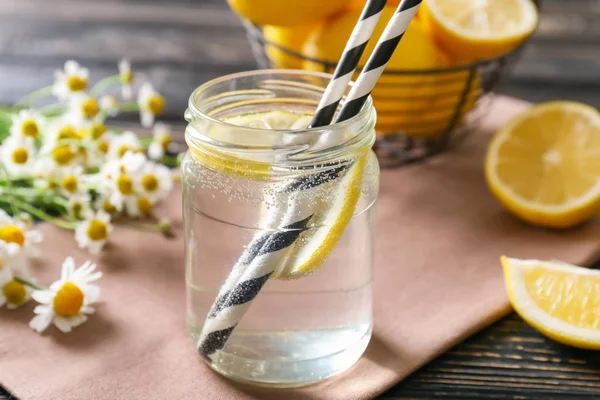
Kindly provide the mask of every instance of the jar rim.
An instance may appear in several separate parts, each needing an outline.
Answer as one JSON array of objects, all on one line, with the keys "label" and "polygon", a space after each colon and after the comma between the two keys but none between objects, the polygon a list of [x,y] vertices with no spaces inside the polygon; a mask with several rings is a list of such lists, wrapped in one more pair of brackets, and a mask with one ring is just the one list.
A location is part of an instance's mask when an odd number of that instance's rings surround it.
[{"label": "jar rim", "polygon": [[[253,70],[224,75],[210,80],[197,87],[191,94],[188,100],[188,108],[193,115],[204,119],[212,124],[216,124],[226,128],[241,129],[252,131],[266,131],[263,128],[251,127],[235,125],[214,117],[204,112],[197,106],[196,99],[198,95],[215,86],[224,82],[241,78],[255,76],[281,75],[282,77],[289,76],[312,76],[318,78],[323,78],[329,81],[333,75],[328,73],[295,69],[264,69],[260,70]],[[333,127],[343,129],[366,118],[369,113],[373,111],[373,101],[370,95],[361,109],[357,114],[346,120],[325,126],[291,130],[287,129],[281,130],[271,130],[277,132],[292,132],[296,135],[304,133],[313,134],[324,129],[330,129]],[[348,84],[351,86],[354,82],[352,81]]]}]

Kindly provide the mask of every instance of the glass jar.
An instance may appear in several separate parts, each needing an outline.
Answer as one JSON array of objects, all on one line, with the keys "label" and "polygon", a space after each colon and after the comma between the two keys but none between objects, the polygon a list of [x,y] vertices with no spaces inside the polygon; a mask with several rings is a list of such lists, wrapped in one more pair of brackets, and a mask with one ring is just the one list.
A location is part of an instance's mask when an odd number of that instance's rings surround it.
[{"label": "glass jar", "polygon": [[186,140],[189,148],[181,166],[185,233],[187,308],[188,329],[199,352],[214,370],[234,380],[263,385],[286,387],[310,384],[344,371],[357,361],[367,346],[372,330],[372,268],[374,225],[379,172],[377,160],[371,150],[375,137],[375,112],[370,100],[358,115],[344,122],[320,128],[305,129],[330,78],[327,74],[298,71],[267,70],[242,73],[221,77],[198,87],[190,97],[187,118]]}]

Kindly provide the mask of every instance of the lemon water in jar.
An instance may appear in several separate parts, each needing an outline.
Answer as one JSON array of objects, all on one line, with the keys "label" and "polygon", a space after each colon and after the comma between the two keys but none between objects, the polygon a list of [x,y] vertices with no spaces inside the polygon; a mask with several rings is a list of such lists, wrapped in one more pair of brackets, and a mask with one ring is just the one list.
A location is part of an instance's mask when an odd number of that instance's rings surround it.
[{"label": "lemon water in jar", "polygon": [[218,78],[201,86],[191,95],[186,116],[189,123],[185,133],[189,149],[182,164],[186,259],[187,312],[188,327],[197,349],[213,369],[229,378],[250,383],[273,386],[300,386],[316,382],[346,370],[358,360],[368,344],[372,329],[372,269],[374,228],[379,169],[371,147],[374,141],[375,112],[370,100],[359,114],[344,122],[320,128],[306,128],[329,79],[329,75],[294,71],[252,71]]}]

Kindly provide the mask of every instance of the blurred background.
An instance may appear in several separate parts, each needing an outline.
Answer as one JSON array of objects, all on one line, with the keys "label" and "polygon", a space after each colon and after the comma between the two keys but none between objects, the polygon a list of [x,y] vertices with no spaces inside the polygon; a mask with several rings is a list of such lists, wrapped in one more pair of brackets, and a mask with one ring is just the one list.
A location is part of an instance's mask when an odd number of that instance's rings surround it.
[{"label": "blurred background", "polygon": [[[118,60],[125,57],[131,60],[139,82],[149,79],[167,99],[165,120],[182,122],[188,96],[196,86],[215,76],[257,68],[239,18],[228,8],[225,0],[102,0],[0,0],[0,104],[10,104],[29,92],[52,83],[54,71],[62,66],[67,59],[75,59],[90,70],[92,81],[116,73]],[[503,80],[496,91],[536,102],[554,99],[578,100],[600,108],[600,69],[600,0],[542,0],[540,27],[527,46],[509,78]],[[137,118],[136,114],[129,114],[129,118]]]}]

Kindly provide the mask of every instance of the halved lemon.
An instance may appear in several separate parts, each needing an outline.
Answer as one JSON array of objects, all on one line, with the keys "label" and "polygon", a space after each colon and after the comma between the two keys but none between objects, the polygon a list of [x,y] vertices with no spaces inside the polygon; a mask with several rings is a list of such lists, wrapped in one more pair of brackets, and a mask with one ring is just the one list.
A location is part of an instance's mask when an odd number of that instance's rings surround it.
[{"label": "halved lemon", "polygon": [[450,56],[454,61],[463,62],[491,58],[512,50],[534,31],[537,25],[538,17],[537,8],[531,0],[425,0],[421,8],[421,19],[440,45]]},{"label": "halved lemon", "polygon": [[502,256],[501,260],[503,268],[508,296],[516,312],[526,321],[542,333],[558,342],[577,347],[589,349],[600,349],[600,271],[580,267],[561,262],[533,260],[521,260]]},{"label": "halved lemon", "polygon": [[[316,211],[306,231],[302,233],[296,241],[290,248],[290,256],[272,275],[273,279],[282,278],[289,279],[309,274],[319,269],[336,246],[346,229],[353,215],[361,193],[362,182],[368,155],[360,157],[343,176],[329,183],[327,187],[318,189],[321,193],[311,199]],[[323,193],[329,193],[326,197]]]},{"label": "halved lemon", "polygon": [[537,225],[561,228],[571,227],[581,223],[596,215],[600,210],[600,114],[595,108],[577,102],[557,101],[534,106],[513,118],[497,132],[489,145],[485,163],[485,171],[488,184],[495,196],[513,213],[524,220]]}]

